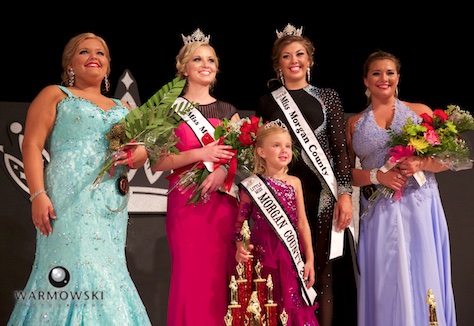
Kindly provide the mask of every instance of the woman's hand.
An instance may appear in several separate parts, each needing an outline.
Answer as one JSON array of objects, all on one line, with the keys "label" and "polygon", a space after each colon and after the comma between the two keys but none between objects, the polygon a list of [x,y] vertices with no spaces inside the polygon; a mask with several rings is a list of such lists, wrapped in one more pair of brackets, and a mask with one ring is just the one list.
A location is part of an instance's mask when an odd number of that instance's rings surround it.
[{"label": "woman's hand", "polygon": [[49,219],[56,219],[56,215],[52,203],[50,199],[45,192],[35,197],[32,202],[32,220],[35,227],[37,229],[46,237],[52,233],[52,227]]},{"label": "woman's hand", "polygon": [[114,166],[121,165],[128,165],[132,169],[137,169],[143,166],[148,158],[146,148],[141,145],[126,145],[115,153],[114,158],[115,161]]},{"label": "woman's hand", "polygon": [[404,186],[407,178],[408,177],[407,175],[402,173],[402,172],[399,168],[395,167],[385,172],[385,173],[381,171],[378,172],[378,179],[381,184],[387,187],[396,191],[400,191]]},{"label": "woman's hand", "polygon": [[218,145],[219,140],[210,143],[200,149],[200,160],[207,162],[217,162],[222,161],[220,162],[226,163],[234,156],[233,152],[231,152],[232,146],[228,145]]},{"label": "woman's hand", "polygon": [[352,197],[348,194],[341,194],[335,205],[334,209],[335,213],[335,223],[337,223],[337,230],[340,232],[344,231],[350,224],[352,220],[353,213],[352,204]]},{"label": "woman's hand", "polygon": [[219,190],[224,184],[225,179],[227,174],[224,170],[220,168],[216,168],[213,172],[208,175],[201,184],[198,189],[201,189],[201,195],[203,196],[209,193]]},{"label": "woman's hand", "polygon": [[412,176],[416,173],[422,170],[423,166],[423,158],[422,158],[415,155],[407,157],[406,157],[400,160],[399,167],[399,171],[403,176],[408,178]]}]

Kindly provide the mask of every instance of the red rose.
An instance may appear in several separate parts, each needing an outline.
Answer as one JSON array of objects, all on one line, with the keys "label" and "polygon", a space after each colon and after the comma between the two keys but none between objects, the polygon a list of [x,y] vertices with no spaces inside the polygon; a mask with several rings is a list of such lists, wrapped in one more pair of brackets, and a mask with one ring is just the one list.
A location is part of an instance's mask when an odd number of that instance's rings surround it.
[{"label": "red rose", "polygon": [[435,117],[439,117],[440,118],[442,122],[444,122],[448,120],[448,116],[444,110],[441,109],[437,109],[433,111],[433,113]]},{"label": "red rose", "polygon": [[243,133],[239,135],[238,139],[242,146],[249,146],[253,144],[253,141],[250,135],[250,133]]},{"label": "red rose", "polygon": [[422,122],[421,125],[422,126],[426,127],[428,131],[429,130],[435,130],[433,126],[430,124],[426,122]]},{"label": "red rose", "polygon": [[243,134],[248,133],[250,132],[252,127],[249,123],[245,121],[246,122],[243,122],[240,129],[240,133]]},{"label": "red rose", "polygon": [[260,119],[260,118],[256,116],[252,116],[250,117],[251,125],[251,133],[252,131],[255,135],[259,127]]},{"label": "red rose", "polygon": [[431,125],[433,124],[433,120],[432,117],[425,113],[424,113],[420,115],[423,120],[424,121],[429,124]]}]

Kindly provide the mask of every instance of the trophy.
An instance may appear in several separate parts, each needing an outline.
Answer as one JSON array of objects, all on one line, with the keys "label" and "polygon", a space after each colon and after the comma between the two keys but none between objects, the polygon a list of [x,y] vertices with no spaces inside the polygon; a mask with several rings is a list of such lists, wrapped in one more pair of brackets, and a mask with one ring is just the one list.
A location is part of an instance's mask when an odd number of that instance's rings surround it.
[{"label": "trophy", "polygon": [[[253,257],[244,263],[239,262],[236,266],[237,277],[232,274],[229,284],[230,298],[227,313],[224,317],[225,326],[277,326],[278,322],[277,304],[273,300],[273,282],[270,273],[267,279],[262,277],[262,272],[263,266],[258,259],[255,263]],[[240,232],[245,250],[249,251],[250,237],[250,230],[247,219],[244,222]],[[280,316],[280,320],[286,325],[288,318],[284,310]]]},{"label": "trophy", "polygon": [[432,289],[428,289],[428,293],[426,299],[426,303],[428,304],[429,308],[429,326],[438,326],[438,324],[436,312],[436,302],[435,297],[433,293]]},{"label": "trophy", "polygon": [[247,312],[250,313],[250,316],[246,316],[246,321],[247,321],[246,325],[253,326],[261,326],[262,324],[261,307],[260,303],[258,299],[258,295],[257,291],[253,291],[249,300],[249,302],[247,308]]},{"label": "trophy", "polygon": [[271,275],[269,273],[266,283],[267,290],[266,288],[267,296],[265,305],[266,311],[266,317],[267,325],[272,326],[276,326],[277,324],[277,305],[273,300],[273,283]]}]

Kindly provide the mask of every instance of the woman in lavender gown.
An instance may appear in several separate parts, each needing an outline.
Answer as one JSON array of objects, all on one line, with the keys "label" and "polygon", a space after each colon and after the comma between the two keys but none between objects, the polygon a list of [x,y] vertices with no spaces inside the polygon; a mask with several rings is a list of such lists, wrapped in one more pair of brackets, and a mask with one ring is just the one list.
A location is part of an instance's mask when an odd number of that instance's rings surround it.
[{"label": "woman in lavender gown", "polygon": [[[403,196],[398,200],[380,195],[367,210],[368,200],[361,195],[361,216],[358,250],[358,262],[360,269],[360,278],[358,296],[358,324],[362,326],[393,325],[429,325],[429,318],[425,298],[431,288],[436,299],[438,326],[456,325],[455,305],[451,280],[450,249],[448,229],[435,174],[448,168],[432,158],[412,156],[400,162],[398,166],[385,172],[379,170],[387,160],[388,148],[386,144],[390,139],[388,127],[399,134],[408,117],[418,124],[421,120],[420,115],[424,113],[433,116],[432,110],[424,104],[406,102],[398,99],[397,88],[399,80],[400,61],[390,53],[379,51],[370,55],[364,65],[364,81],[370,102],[367,108],[360,113],[349,118],[347,122],[347,131],[351,157],[354,163],[356,156],[360,159],[362,169],[352,169],[352,177],[353,185],[362,187],[365,191],[371,185],[378,187],[385,186],[397,191],[403,189]],[[426,182],[420,186],[413,175],[422,170],[426,178]]]}]

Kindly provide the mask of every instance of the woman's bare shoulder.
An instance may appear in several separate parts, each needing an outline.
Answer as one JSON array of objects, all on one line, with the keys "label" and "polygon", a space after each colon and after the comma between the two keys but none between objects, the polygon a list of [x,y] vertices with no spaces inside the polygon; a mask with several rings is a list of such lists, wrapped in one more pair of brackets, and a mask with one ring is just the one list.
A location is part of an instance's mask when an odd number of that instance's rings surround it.
[{"label": "woman's bare shoulder", "polygon": [[406,105],[418,115],[425,113],[431,116],[432,114],[432,110],[428,105],[421,103],[417,102],[413,102],[401,101]]}]

